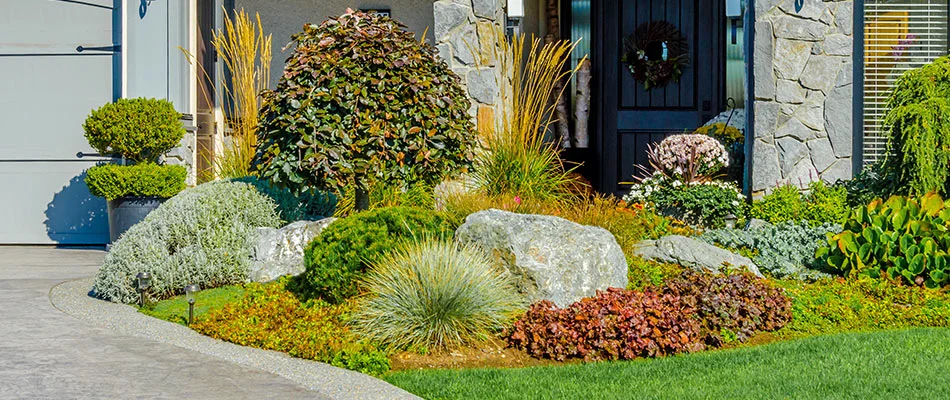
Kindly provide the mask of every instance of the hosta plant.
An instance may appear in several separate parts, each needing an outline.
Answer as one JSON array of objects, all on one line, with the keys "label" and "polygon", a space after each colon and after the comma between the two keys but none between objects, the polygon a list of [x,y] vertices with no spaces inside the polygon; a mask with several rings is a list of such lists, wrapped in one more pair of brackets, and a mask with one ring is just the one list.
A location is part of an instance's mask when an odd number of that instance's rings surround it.
[{"label": "hosta plant", "polygon": [[947,251],[950,247],[950,202],[945,202],[938,194],[929,194],[918,198],[894,196],[886,201],[878,199],[865,206],[854,209],[845,224],[842,232],[828,237],[827,245],[817,250],[817,257],[825,259],[828,266],[851,275],[864,275],[876,278],[885,275],[893,279],[899,279],[911,284],[939,287],[950,284],[950,256]]},{"label": "hosta plant", "polygon": [[342,193],[348,188],[355,188],[357,210],[368,209],[368,190],[376,183],[400,186],[414,182],[437,183],[446,175],[465,169],[472,164],[477,140],[469,113],[470,102],[458,78],[430,45],[418,40],[398,22],[385,16],[347,10],[345,14],[316,25],[305,25],[304,31],[293,36],[294,47],[275,91],[265,92],[258,130],[259,144],[254,164],[261,177],[278,185],[301,191],[317,188]]},{"label": "hosta plant", "polygon": [[367,295],[360,299],[360,307],[354,318],[354,326],[361,336],[398,349],[435,349],[451,347],[489,338],[491,333],[503,329],[521,305],[521,299],[508,275],[494,268],[491,259],[476,248],[440,240],[427,240],[404,245],[380,260],[366,276],[363,287]]}]

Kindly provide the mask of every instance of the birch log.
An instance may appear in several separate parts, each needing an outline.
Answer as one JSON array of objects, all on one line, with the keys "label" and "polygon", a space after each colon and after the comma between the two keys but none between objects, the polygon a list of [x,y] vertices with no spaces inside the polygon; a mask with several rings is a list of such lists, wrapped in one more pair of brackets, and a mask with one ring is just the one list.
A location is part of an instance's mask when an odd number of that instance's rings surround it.
[{"label": "birch log", "polygon": [[576,74],[575,118],[575,126],[574,135],[576,148],[585,148],[589,147],[588,123],[589,119],[590,99],[591,65],[589,59],[584,59]]},{"label": "birch log", "polygon": [[[555,128],[559,141],[561,148],[571,148],[570,120],[569,115],[568,96],[563,95],[565,84],[564,79],[558,81],[552,89],[554,95],[561,95],[557,99],[554,111],[554,115],[556,120]],[[560,41],[560,27],[559,0],[546,0],[547,27],[547,34],[544,41],[548,43]]]}]

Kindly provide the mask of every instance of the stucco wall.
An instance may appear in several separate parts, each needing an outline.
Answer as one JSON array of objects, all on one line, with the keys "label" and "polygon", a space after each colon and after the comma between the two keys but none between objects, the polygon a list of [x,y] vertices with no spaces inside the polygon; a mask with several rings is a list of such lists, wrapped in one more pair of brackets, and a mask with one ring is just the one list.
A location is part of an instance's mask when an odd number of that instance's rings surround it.
[{"label": "stucco wall", "polygon": [[754,86],[755,106],[752,187],[754,195],[780,184],[805,185],[814,180],[821,179],[831,182],[852,177],[852,142],[854,133],[852,124],[853,26],[853,1],[805,0],[801,10],[796,9],[795,0],[757,0],[755,6]]},{"label": "stucco wall", "polygon": [[343,14],[347,8],[358,9],[390,9],[393,17],[403,23],[419,38],[428,27],[427,41],[433,44],[433,0],[376,0],[372,1],[362,0],[234,0],[235,9],[243,8],[251,14],[259,13],[265,32],[273,35],[273,54],[271,86],[275,88],[286,58],[290,50],[282,52],[286,44],[290,42],[291,35],[300,32],[305,24],[322,22],[330,16],[337,16]]}]

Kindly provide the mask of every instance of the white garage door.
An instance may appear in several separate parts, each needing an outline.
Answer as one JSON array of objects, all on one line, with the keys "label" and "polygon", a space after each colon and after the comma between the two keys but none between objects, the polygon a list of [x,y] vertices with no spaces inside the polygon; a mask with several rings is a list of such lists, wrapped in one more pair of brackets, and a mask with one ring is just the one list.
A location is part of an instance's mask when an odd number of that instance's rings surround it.
[{"label": "white garage door", "polygon": [[109,240],[104,200],[90,195],[83,181],[84,171],[101,159],[93,156],[77,157],[78,153],[93,153],[83,135],[82,124],[90,110],[116,98],[119,84],[116,80],[120,64],[111,46],[121,42],[113,28],[117,15],[113,8],[121,0],[0,0],[0,218],[0,244],[20,243],[101,244]]}]

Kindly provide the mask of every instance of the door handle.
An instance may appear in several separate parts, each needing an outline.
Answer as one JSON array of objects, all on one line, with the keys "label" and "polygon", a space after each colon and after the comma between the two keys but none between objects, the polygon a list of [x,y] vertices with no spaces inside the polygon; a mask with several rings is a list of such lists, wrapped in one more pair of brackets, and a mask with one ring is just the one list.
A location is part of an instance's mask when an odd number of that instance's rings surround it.
[{"label": "door handle", "polygon": [[81,53],[85,51],[97,51],[116,52],[121,52],[121,45],[101,46],[96,46],[88,47],[80,45],[81,46],[77,46],[76,51]]}]

